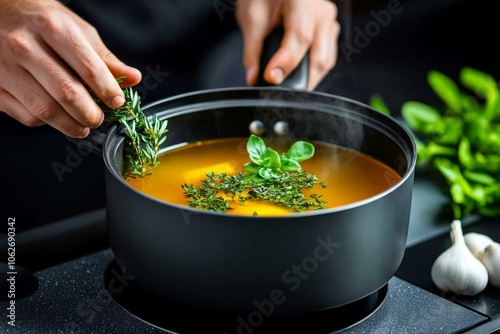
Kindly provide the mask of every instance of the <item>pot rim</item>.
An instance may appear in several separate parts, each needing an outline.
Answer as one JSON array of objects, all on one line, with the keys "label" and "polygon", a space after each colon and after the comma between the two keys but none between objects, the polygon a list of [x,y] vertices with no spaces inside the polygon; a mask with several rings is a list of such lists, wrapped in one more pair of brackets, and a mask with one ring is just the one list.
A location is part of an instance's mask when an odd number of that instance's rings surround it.
[{"label": "pot rim", "polygon": [[[268,216],[254,216],[211,211],[193,208],[188,206],[169,202],[149,195],[138,190],[129,185],[113,165],[115,152],[109,152],[109,144],[116,149],[126,137],[117,133],[119,130],[119,125],[112,126],[106,136],[102,151],[103,158],[106,168],[120,183],[139,195],[160,204],[176,208],[180,210],[193,212],[191,214],[204,214],[241,219],[241,218],[266,219],[302,219],[309,216],[324,215],[340,212],[348,211],[368,204],[374,202],[401,187],[409,178],[413,177],[416,166],[417,157],[415,140],[409,129],[395,118],[385,114],[364,103],[342,96],[321,92],[299,90],[282,87],[234,87],[232,88],[220,88],[194,91],[168,97],[154,101],[146,105],[142,108],[145,112],[150,109],[167,102],[203,95],[228,92],[233,93],[249,91],[265,91],[270,92],[274,91],[283,93],[304,94],[308,96],[314,96],[323,97],[340,101],[360,107],[374,113],[385,122],[389,122],[400,130],[408,137],[404,140],[408,142],[410,154],[407,158],[408,160],[408,167],[397,183],[381,192],[367,198],[355,202],[326,209],[292,213],[288,215]],[[153,113],[146,116],[151,118]],[[313,102],[305,100],[303,103]],[[407,153],[405,149],[402,150]]]}]

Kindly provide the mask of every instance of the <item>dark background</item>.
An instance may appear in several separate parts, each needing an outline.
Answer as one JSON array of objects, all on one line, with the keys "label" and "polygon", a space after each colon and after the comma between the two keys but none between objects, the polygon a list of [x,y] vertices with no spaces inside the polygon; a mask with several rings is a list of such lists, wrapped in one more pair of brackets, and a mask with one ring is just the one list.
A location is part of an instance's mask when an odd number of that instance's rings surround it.
[{"label": "dark background", "polygon": [[[358,56],[353,56],[352,66],[356,69],[359,97],[363,101],[367,101],[372,94],[380,93],[394,112],[399,112],[402,103],[408,100],[417,100],[429,103],[439,102],[427,85],[426,74],[431,70],[438,70],[457,80],[461,68],[466,66],[478,69],[494,76],[497,82],[500,78],[500,65],[497,48],[497,17],[492,2],[482,1],[456,0],[419,1],[400,1],[403,8],[400,14],[394,15],[391,22]],[[372,19],[369,11],[387,8],[387,2],[375,1],[379,3],[372,9],[363,2],[353,1],[354,15],[354,26],[362,27]]]},{"label": "dark background", "polygon": [[[461,67],[467,66],[479,69],[500,79],[500,64],[496,50],[497,39],[496,15],[491,2],[462,0],[446,1],[407,1],[399,2],[400,13],[391,15],[389,23],[376,34],[372,33],[368,43],[348,58],[340,49],[337,65],[318,87],[316,91],[345,96],[368,104],[371,95],[380,94],[396,116],[403,102],[413,100],[434,104],[439,102],[427,85],[426,75],[429,70],[438,70],[457,80]],[[181,10],[177,1],[130,1],[131,6],[126,6],[123,1],[94,1],[72,0],[67,4],[97,27],[109,48],[119,57],[142,71],[145,79],[138,87],[143,94],[144,104],[169,96],[200,89],[244,85],[244,74],[241,62],[241,39],[230,7],[233,1],[183,1]],[[27,229],[63,219],[105,206],[104,168],[102,158],[93,155],[74,157],[75,146],[62,135],[48,126],[29,129],[0,112],[0,220],[7,222],[7,217],[15,216],[18,230]],[[387,10],[392,1],[350,1],[340,0],[338,4],[342,31],[339,47],[351,40],[356,47],[356,32],[364,31],[376,21],[374,14]],[[53,167],[62,165],[69,169],[58,176]],[[222,4],[218,12],[214,6]]]}]

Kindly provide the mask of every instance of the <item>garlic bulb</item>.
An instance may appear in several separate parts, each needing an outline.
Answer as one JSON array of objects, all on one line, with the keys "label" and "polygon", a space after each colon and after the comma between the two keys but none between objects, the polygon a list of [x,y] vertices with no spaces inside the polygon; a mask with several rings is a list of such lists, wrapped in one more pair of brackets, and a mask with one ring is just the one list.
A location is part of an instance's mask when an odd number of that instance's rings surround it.
[{"label": "garlic bulb", "polygon": [[495,287],[500,287],[500,244],[496,242],[493,242],[486,247],[480,258],[481,261],[486,268],[488,272],[489,276],[489,284]]},{"label": "garlic bulb", "polygon": [[444,292],[450,291],[457,295],[463,295],[472,296],[477,294],[484,290],[488,283],[488,273],[486,267],[471,252],[465,243],[460,220],[454,220],[451,224],[451,230],[450,234],[452,246],[437,257],[431,269],[431,276],[434,283],[438,288]]},{"label": "garlic bulb", "polygon": [[490,244],[494,242],[490,237],[484,234],[477,233],[473,232],[471,232],[464,235],[464,239],[466,244],[469,249],[473,254],[475,256],[479,258],[481,257],[483,253],[485,248]]}]

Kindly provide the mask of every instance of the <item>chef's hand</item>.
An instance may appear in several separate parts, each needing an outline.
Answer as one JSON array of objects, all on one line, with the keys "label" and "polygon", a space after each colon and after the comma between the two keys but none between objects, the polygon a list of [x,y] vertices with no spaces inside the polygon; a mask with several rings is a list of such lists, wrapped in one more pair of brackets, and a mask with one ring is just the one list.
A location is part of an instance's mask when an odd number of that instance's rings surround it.
[{"label": "chef's hand", "polygon": [[264,40],[271,31],[281,24],[285,31],[281,46],[269,62],[264,72],[264,79],[273,84],[280,84],[298,65],[309,49],[309,77],[307,89],[312,91],[334,66],[337,59],[337,43],[340,30],[340,26],[337,20],[337,7],[333,2],[326,0],[244,0],[237,2],[236,13],[237,20],[242,30],[244,41],[244,64],[247,74],[247,84],[254,85],[257,81],[259,70],[259,61]]},{"label": "chef's hand", "polygon": [[48,124],[70,137],[87,137],[90,128],[100,126],[104,117],[103,112],[93,100],[82,82],[86,83],[111,109],[121,106],[124,101],[123,93],[115,78],[127,75],[127,80],[122,83],[123,87],[137,84],[141,79],[140,72],[127,66],[117,59],[105,46],[94,28],[56,0],[0,0],[0,110],[26,125],[33,126]]}]

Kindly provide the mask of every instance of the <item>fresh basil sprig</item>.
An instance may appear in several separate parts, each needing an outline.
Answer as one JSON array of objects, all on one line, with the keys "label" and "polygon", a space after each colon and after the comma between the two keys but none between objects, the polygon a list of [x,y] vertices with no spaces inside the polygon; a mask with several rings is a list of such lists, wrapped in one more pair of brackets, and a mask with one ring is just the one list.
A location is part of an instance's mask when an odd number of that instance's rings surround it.
[{"label": "fresh basil sprig", "polygon": [[286,153],[279,155],[274,149],[267,147],[263,139],[257,136],[252,134],[247,143],[247,151],[252,162],[246,163],[243,167],[244,170],[248,171],[247,176],[251,177],[255,180],[261,182],[274,178],[279,178],[281,170],[292,171],[297,171],[301,169],[300,162],[312,158],[315,150],[311,143],[303,141],[298,141],[292,144]]},{"label": "fresh basil sprig", "polygon": [[438,71],[430,71],[427,76],[428,84],[443,103],[437,106],[432,106],[416,101],[408,101],[402,105],[401,113],[405,122],[414,135],[417,146],[417,161],[419,165],[431,165],[437,170],[449,186],[448,191],[455,218],[460,219],[474,213],[491,217],[500,215],[500,91],[498,83],[491,75],[469,67],[465,67],[460,70],[458,84],[446,75]]}]

